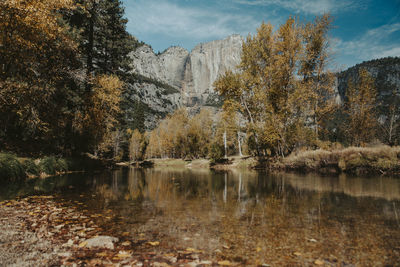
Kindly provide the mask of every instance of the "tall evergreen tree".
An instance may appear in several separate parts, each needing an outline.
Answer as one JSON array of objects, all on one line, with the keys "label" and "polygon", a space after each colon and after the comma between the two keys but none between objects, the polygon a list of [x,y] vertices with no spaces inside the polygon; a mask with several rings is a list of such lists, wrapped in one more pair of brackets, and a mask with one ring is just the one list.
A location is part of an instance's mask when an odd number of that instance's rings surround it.
[{"label": "tall evergreen tree", "polygon": [[67,16],[71,25],[81,30],[80,44],[87,75],[89,80],[98,74],[115,74],[120,76],[130,70],[128,57],[127,56],[138,44],[137,40],[126,31],[126,25],[128,20],[124,17],[124,8],[121,1],[117,0],[92,0],[86,1],[80,0],[76,0],[78,5],[82,8],[77,9],[73,14]]}]

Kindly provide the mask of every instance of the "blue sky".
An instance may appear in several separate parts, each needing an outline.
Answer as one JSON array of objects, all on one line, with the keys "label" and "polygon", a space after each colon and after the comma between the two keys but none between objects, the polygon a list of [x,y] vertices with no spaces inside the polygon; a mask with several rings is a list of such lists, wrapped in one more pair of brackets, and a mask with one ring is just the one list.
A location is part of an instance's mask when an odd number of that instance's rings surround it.
[{"label": "blue sky", "polygon": [[164,50],[170,46],[178,45],[190,50],[199,43],[224,38],[232,34],[240,34],[246,37],[249,33],[253,34],[262,21],[269,22],[278,27],[291,15],[298,17],[300,21],[310,21],[328,11],[334,18],[333,28],[330,32],[331,48],[333,55],[333,61],[331,65],[333,69],[340,70],[367,60],[389,56],[400,56],[400,0],[123,0],[126,10],[126,15],[129,20],[127,28],[129,32],[145,43],[150,44],[156,52]]}]

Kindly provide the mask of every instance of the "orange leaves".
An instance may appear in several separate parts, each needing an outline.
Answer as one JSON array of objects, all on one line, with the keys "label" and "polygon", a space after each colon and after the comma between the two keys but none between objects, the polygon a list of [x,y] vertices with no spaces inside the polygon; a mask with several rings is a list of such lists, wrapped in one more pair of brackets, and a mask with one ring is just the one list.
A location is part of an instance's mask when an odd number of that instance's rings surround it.
[{"label": "orange leaves", "polygon": [[129,146],[130,160],[136,161],[140,160],[143,156],[142,154],[144,137],[136,128],[132,133],[129,143]]},{"label": "orange leaves", "polygon": [[377,124],[377,118],[375,109],[376,103],[376,94],[377,94],[373,78],[366,69],[359,69],[359,82],[356,84],[349,80],[348,88],[346,94],[348,101],[346,111],[349,118],[347,124],[347,131],[350,141],[353,145],[360,145],[372,141],[375,135],[375,127]]},{"label": "orange leaves", "polygon": [[[214,85],[217,91],[225,98],[224,107],[241,112],[248,120],[247,131],[249,135],[254,137],[254,146],[258,152],[268,150],[281,151],[281,155],[290,152],[291,147],[304,144],[298,137],[300,132],[309,135],[309,131],[312,127],[319,128],[322,120],[333,108],[330,102],[326,104],[331,96],[332,79],[325,69],[328,57],[327,48],[327,33],[331,19],[328,15],[316,19],[314,23],[305,25],[291,17],[275,31],[271,24],[262,23],[254,36],[248,36],[246,42],[243,43],[241,63],[238,67],[241,72],[237,73],[228,71],[216,81]],[[311,119],[315,124],[309,128]]]},{"label": "orange leaves", "polygon": [[100,75],[94,79],[93,84],[92,91],[88,97],[86,105],[86,112],[82,122],[83,124],[83,129],[86,129],[94,139],[95,150],[99,149],[104,151],[108,150],[113,138],[112,130],[116,122],[116,118],[120,111],[119,103],[120,104],[122,89],[124,84],[116,75]]}]

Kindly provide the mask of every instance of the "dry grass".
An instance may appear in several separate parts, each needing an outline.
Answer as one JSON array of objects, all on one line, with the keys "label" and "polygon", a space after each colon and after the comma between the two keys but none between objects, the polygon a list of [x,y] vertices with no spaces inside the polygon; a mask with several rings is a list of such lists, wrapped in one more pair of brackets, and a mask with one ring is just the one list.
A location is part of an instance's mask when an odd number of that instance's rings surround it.
[{"label": "dry grass", "polygon": [[182,159],[178,159],[166,158],[164,159],[151,159],[152,162],[153,160],[155,168],[156,167],[184,167],[189,163]]},{"label": "dry grass", "polygon": [[384,173],[400,173],[400,147],[392,147],[381,145],[380,146],[368,147],[351,147],[343,149],[330,151],[326,150],[305,151],[293,154],[279,162],[278,166],[288,169],[299,170],[307,170],[324,171],[328,168],[335,169],[339,171],[358,174],[371,172]]}]

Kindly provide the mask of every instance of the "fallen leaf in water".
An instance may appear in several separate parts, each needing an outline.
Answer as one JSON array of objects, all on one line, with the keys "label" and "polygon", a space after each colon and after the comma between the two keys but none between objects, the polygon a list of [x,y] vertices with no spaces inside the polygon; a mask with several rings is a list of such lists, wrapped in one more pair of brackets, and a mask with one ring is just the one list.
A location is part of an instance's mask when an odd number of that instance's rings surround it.
[{"label": "fallen leaf in water", "polygon": [[172,266],[168,264],[163,262],[159,263],[161,262],[155,262],[154,261],[153,266],[158,267],[167,267]]},{"label": "fallen leaf in water", "polygon": [[230,266],[233,264],[229,261],[225,260],[223,261],[219,261],[218,264],[224,266]]},{"label": "fallen leaf in water", "polygon": [[152,246],[157,246],[161,243],[159,241],[155,241],[153,242],[149,241],[148,244],[150,244]]},{"label": "fallen leaf in water", "polygon": [[128,258],[132,256],[131,253],[130,253],[126,251],[119,251],[119,252],[116,256],[116,257],[121,258]]},{"label": "fallen leaf in water", "polygon": [[130,246],[131,244],[131,242],[130,241],[126,241],[121,244],[123,246]]},{"label": "fallen leaf in water", "polygon": [[314,264],[319,265],[323,265],[324,263],[324,262],[318,259],[314,261]]},{"label": "fallen leaf in water", "polygon": [[81,242],[78,246],[79,248],[83,248],[84,247],[87,245],[87,241],[83,241],[85,242]]},{"label": "fallen leaf in water", "polygon": [[196,249],[192,248],[191,248],[190,247],[185,250],[188,252],[199,253],[203,253],[203,251],[201,250]]},{"label": "fallen leaf in water", "polygon": [[109,255],[107,253],[103,252],[99,253],[96,253],[96,256],[99,257],[106,257]]}]

